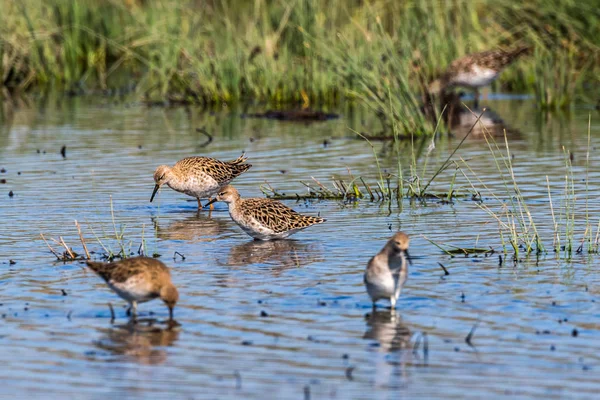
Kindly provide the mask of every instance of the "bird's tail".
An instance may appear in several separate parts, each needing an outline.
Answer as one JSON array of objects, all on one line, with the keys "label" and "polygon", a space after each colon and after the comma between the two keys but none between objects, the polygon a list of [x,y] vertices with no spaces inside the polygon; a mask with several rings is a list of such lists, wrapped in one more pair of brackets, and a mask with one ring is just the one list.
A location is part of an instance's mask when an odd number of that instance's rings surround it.
[{"label": "bird's tail", "polygon": [[522,55],[526,55],[527,54],[532,50],[532,46],[528,45],[522,45],[508,52],[509,54],[509,59],[510,57],[511,61],[514,60]]},{"label": "bird's tail", "polygon": [[304,221],[306,224],[306,226],[323,223],[326,222],[326,219],[318,217],[306,216],[305,217]]},{"label": "bird's tail", "polygon": [[241,156],[234,160],[228,162],[228,164],[232,167],[235,172],[235,176],[237,176],[248,170],[253,165],[245,163],[247,159],[244,152]]},{"label": "bird's tail", "polygon": [[228,164],[235,165],[237,165],[243,163],[247,161],[247,158],[244,152],[241,156],[234,160],[228,162]]}]

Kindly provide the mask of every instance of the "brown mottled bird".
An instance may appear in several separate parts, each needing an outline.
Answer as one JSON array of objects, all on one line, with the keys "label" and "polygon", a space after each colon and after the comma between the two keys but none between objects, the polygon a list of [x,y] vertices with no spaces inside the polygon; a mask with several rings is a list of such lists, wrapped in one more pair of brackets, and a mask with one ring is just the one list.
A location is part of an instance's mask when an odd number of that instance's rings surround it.
[{"label": "brown mottled bird", "polygon": [[407,279],[408,275],[408,264],[410,261],[408,250],[410,240],[407,234],[403,232],[398,232],[390,239],[379,253],[369,260],[363,279],[368,293],[372,300],[374,310],[376,302],[380,299],[389,299],[391,304],[391,309],[395,308],[396,302]]},{"label": "brown mottled bird", "polygon": [[146,302],[159,297],[169,308],[170,319],[173,320],[173,309],[179,298],[178,291],[171,281],[170,271],[166,265],[160,261],[153,258],[143,256],[124,259],[117,262],[107,263],[87,261],[88,267],[97,273],[108,285],[112,290],[129,303],[132,314],[135,318],[138,303]]},{"label": "brown mottled bird", "polygon": [[458,86],[466,87],[475,90],[475,102],[478,103],[479,92],[479,88],[489,85],[498,77],[502,70],[512,63],[519,57],[529,51],[531,47],[524,45],[508,51],[498,49],[470,54],[453,61],[440,78],[432,82],[429,87],[430,93],[438,93],[447,89]]},{"label": "brown mottled bird", "polygon": [[322,218],[303,215],[286,206],[282,203],[273,199],[259,198],[254,198],[242,199],[239,193],[233,186],[229,185],[218,192],[217,197],[206,204],[208,205],[218,201],[222,201],[228,204],[230,216],[247,234],[257,240],[272,240],[285,238],[295,233],[312,225],[325,222],[326,220]]},{"label": "brown mottled bird", "polygon": [[196,198],[198,202],[198,210],[202,209],[201,198],[210,198],[235,178],[249,169],[251,165],[244,162],[248,159],[243,155],[235,160],[226,162],[207,157],[191,157],[185,158],[179,161],[172,167],[166,165],[162,165],[156,168],[154,175],[155,186],[150,201],[152,202],[157,192],[162,185],[166,184],[172,189]]}]

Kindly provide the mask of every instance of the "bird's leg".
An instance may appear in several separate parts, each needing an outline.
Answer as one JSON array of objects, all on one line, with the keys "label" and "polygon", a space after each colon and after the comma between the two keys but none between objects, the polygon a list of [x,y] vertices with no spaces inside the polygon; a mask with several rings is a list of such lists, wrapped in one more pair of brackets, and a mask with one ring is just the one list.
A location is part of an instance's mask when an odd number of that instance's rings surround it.
[{"label": "bird's leg", "polygon": [[203,206],[202,206],[200,198],[197,198],[198,207],[198,211],[202,210],[203,208]]},{"label": "bird's leg", "polygon": [[479,89],[476,88],[475,90],[474,97],[474,109],[477,109],[479,106],[479,98],[480,94],[479,93]]},{"label": "bird's leg", "polygon": [[396,299],[395,295],[394,295],[390,297],[391,309],[392,310],[394,310],[396,306]]},{"label": "bird's leg", "polygon": [[128,310],[127,311],[127,315],[130,316],[131,320],[133,323],[137,323],[137,303],[136,301],[132,301]]},{"label": "bird's leg", "polygon": [[400,295],[402,288],[402,286],[398,285],[398,287],[396,289],[394,296],[394,302],[396,302]]},{"label": "bird's leg", "polygon": [[[212,211],[214,210],[214,203],[211,203],[209,206],[209,210]],[[208,202],[212,201],[212,197],[209,197],[208,201],[210,201]]]}]

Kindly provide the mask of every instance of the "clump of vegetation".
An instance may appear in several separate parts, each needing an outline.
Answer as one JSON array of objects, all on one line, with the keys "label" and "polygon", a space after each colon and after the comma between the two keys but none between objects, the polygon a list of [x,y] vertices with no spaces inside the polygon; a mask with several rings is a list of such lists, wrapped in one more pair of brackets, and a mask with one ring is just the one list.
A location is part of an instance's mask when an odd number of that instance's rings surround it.
[{"label": "clump of vegetation", "polygon": [[344,99],[360,100],[403,134],[432,134],[437,121],[422,114],[422,93],[427,82],[456,58],[472,52],[527,43],[535,47],[535,55],[519,62],[504,73],[496,84],[507,90],[534,93],[540,105],[548,108],[565,107],[588,92],[597,91],[600,72],[600,12],[595,1],[536,0],[517,5],[511,0],[406,1],[384,0],[353,2],[342,0],[299,0],[291,2],[224,0],[220,2],[188,0],[125,1],[63,0],[0,0],[0,85],[11,90],[59,87],[77,94],[98,89],[117,94],[132,89],[149,101],[194,102],[204,104],[259,101],[274,105],[333,105]]},{"label": "clump of vegetation", "polygon": [[[96,228],[88,223],[88,228],[95,240],[96,250],[88,250],[88,244],[82,231],[80,224],[75,219],[75,225],[82,248],[82,253],[77,253],[60,235],[58,239],[52,238],[49,239],[65,251],[62,252],[55,249],[41,232],[40,236],[47,246],[50,252],[56,257],[57,261],[68,262],[90,259],[92,254],[107,261],[112,261],[116,259],[123,259],[134,256],[149,256],[157,258],[161,256],[156,250],[152,251],[148,247],[144,231],[144,225],[142,228],[140,242],[138,246],[134,245],[134,241],[125,237],[126,225],[121,224],[117,227],[113,204],[111,196],[110,200],[111,226],[107,227],[103,224],[97,224]],[[183,260],[185,257],[176,252]],[[156,249],[156,242],[153,247]],[[100,231],[98,234],[96,230]]]},{"label": "clump of vegetation", "polygon": [[[498,145],[491,136],[485,136],[490,152],[506,192],[501,193],[488,187],[465,161],[461,161],[461,172],[473,190],[490,200],[476,203],[478,207],[487,213],[497,225],[504,253],[511,251],[517,261],[522,254],[542,254],[551,251],[561,257],[569,259],[575,254],[596,253],[600,250],[600,218],[596,224],[588,208],[588,177],[590,161],[591,137],[591,117],[588,126],[588,149],[586,157],[586,176],[583,184],[579,183],[580,179],[575,179],[571,164],[571,159],[567,150],[563,148],[565,155],[564,159],[565,165],[564,182],[551,182],[550,177],[546,176],[548,192],[548,208],[541,213],[533,211],[519,184],[520,179],[515,172],[508,142],[505,135],[503,145]],[[548,215],[552,220],[552,238],[542,236],[540,226],[548,225]],[[562,194],[553,196],[552,185],[559,185],[563,187]]]}]

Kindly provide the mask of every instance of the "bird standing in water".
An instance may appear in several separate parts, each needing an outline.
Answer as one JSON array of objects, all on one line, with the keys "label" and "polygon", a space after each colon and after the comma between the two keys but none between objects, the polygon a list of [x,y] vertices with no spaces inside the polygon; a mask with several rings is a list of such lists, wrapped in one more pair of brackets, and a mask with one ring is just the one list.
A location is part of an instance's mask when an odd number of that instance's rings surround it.
[{"label": "bird standing in water", "polygon": [[162,165],[156,168],[154,175],[155,186],[150,201],[152,202],[157,192],[162,185],[166,184],[172,189],[196,198],[198,203],[198,210],[202,209],[201,199],[205,197],[209,199],[225,186],[229,184],[232,180],[249,169],[251,165],[244,162],[248,159],[243,155],[235,160],[226,162],[207,157],[191,157],[185,158],[179,161],[172,167],[166,165]]},{"label": "bird standing in water", "polygon": [[392,309],[395,308],[396,302],[407,279],[408,275],[408,263],[410,263],[410,258],[408,253],[409,241],[408,235],[403,232],[398,232],[390,239],[379,253],[369,260],[364,277],[364,282],[368,293],[373,303],[373,309],[375,309],[377,301],[381,299],[389,299]]},{"label": "bird standing in water", "polygon": [[143,257],[128,258],[117,262],[108,263],[87,261],[87,266],[99,275],[113,291],[130,304],[131,315],[135,318],[137,310],[137,304],[159,298],[166,304],[169,310],[170,320],[173,320],[173,310],[179,298],[178,291],[171,281],[170,271],[166,265],[160,261],[153,258]]},{"label": "bird standing in water", "polygon": [[222,201],[228,204],[230,216],[247,234],[257,240],[266,240],[283,239],[295,233],[312,225],[325,222],[326,220],[322,218],[303,215],[297,212],[278,201],[272,199],[260,198],[254,198],[242,199],[239,193],[233,186],[230,185],[225,187],[217,194],[216,198],[206,204],[209,205],[217,201]]},{"label": "bird standing in water", "polygon": [[508,51],[498,49],[470,54],[453,61],[441,76],[430,84],[429,89],[430,93],[436,94],[451,88],[458,86],[469,88],[475,91],[475,107],[478,107],[479,93],[479,88],[489,85],[496,79],[504,69],[522,55],[526,53],[530,50],[530,46],[522,46]]}]

